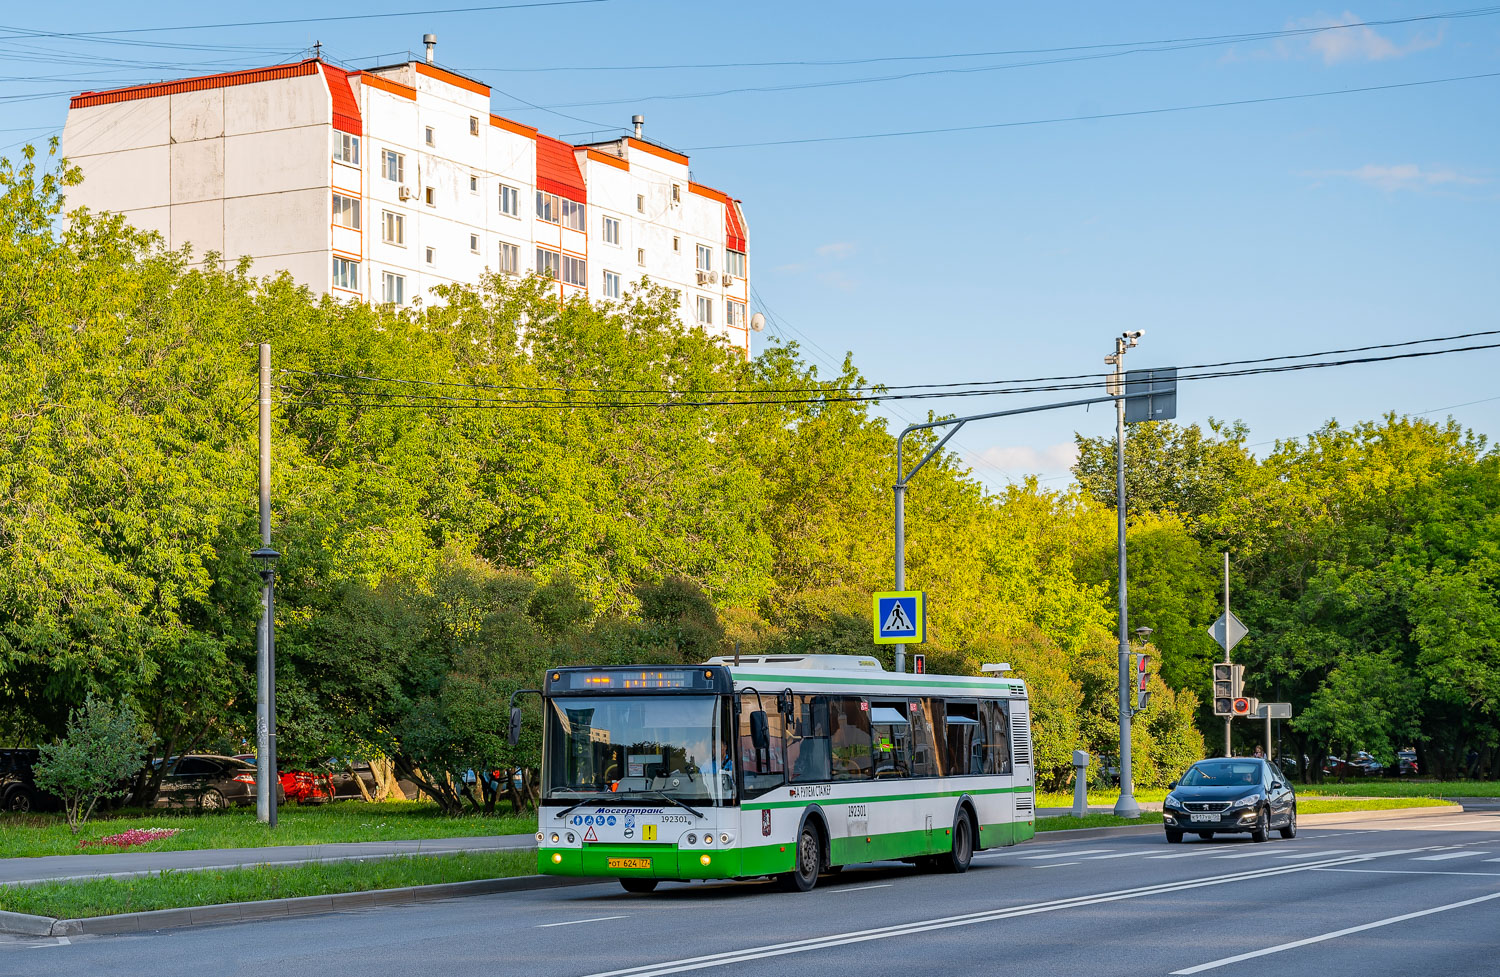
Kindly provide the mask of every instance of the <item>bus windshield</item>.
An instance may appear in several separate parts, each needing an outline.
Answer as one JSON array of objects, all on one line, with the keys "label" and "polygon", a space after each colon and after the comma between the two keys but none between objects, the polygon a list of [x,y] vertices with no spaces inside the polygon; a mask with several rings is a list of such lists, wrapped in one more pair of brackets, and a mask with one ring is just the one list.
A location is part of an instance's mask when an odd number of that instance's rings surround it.
[{"label": "bus windshield", "polygon": [[551,698],[547,714],[544,800],[574,800],[601,792],[619,793],[658,792],[688,803],[720,804],[734,797],[734,779],[728,739],[722,726],[719,698],[712,696],[655,695],[645,696],[613,695]]}]

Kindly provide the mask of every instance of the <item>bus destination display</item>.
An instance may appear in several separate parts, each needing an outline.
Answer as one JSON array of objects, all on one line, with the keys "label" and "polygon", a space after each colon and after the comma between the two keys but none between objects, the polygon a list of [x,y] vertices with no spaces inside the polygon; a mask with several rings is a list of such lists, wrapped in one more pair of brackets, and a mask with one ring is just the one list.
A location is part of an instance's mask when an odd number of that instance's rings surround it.
[{"label": "bus destination display", "polygon": [[701,668],[656,668],[652,669],[558,669],[548,673],[547,691],[551,693],[596,691],[601,692],[628,691],[699,690],[710,691],[716,688],[714,670]]}]

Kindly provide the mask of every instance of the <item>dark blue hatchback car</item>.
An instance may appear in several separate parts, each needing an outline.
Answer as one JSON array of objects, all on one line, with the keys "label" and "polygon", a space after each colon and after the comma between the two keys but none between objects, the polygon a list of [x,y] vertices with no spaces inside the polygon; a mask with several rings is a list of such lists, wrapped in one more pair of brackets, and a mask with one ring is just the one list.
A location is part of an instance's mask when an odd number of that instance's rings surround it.
[{"label": "dark blue hatchback car", "polygon": [[1248,833],[1255,842],[1267,841],[1271,828],[1277,828],[1284,839],[1296,835],[1296,796],[1287,779],[1275,765],[1262,758],[1210,758],[1195,763],[1172,787],[1163,804],[1165,836],[1168,843],[1179,843],[1188,831],[1206,840],[1223,833]]}]

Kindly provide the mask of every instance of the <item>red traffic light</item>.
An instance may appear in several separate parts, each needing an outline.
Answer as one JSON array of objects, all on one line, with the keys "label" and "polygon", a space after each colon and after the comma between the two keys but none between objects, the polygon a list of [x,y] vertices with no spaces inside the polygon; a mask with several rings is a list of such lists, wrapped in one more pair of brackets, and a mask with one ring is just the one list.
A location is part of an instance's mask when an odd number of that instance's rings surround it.
[{"label": "red traffic light", "polygon": [[1252,700],[1248,698],[1240,697],[1233,700],[1231,704],[1231,711],[1233,715],[1242,716],[1248,715],[1253,711],[1254,707]]}]

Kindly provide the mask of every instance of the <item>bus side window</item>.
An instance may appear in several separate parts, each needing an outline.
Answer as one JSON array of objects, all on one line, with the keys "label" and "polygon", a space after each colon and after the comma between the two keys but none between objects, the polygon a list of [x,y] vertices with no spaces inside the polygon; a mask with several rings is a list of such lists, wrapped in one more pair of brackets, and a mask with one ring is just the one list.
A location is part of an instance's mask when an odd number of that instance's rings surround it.
[{"label": "bus side window", "polygon": [[934,704],[937,708],[937,715],[941,716],[942,701],[923,698],[909,700],[912,749],[912,777],[941,776],[944,768],[941,755],[938,751],[934,717]]},{"label": "bus side window", "polygon": [[894,778],[904,778],[910,776],[910,724],[907,717],[908,702],[872,702],[870,708],[874,747],[874,775],[877,779]]},{"label": "bus side window", "polygon": [[775,706],[774,700],[767,701],[768,708],[765,712],[769,742],[765,751],[758,751],[753,742],[750,717],[756,710],[758,704],[754,698],[747,696],[742,703],[738,731],[739,753],[738,762],[743,775],[746,797],[754,797],[785,783],[785,717]]},{"label": "bus side window", "polygon": [[827,696],[795,695],[793,699],[794,705],[792,734],[788,741],[787,756],[792,782],[823,782],[830,779],[830,735],[829,702]]},{"label": "bus side window", "polygon": [[832,724],[830,740],[832,765],[831,775],[833,780],[862,780],[870,778],[872,762],[872,734],[867,703],[859,697],[853,696],[832,697],[830,713]]},{"label": "bus side window", "polygon": [[1011,772],[1008,730],[1008,718],[1006,704],[998,700],[983,700],[980,705],[980,727],[985,739],[983,754],[983,772],[989,774],[1007,774]]},{"label": "bus side window", "polygon": [[983,772],[977,744],[981,742],[978,704],[974,703],[962,703],[950,702],[946,704],[944,729],[946,735],[948,770],[949,775],[977,774]]}]

